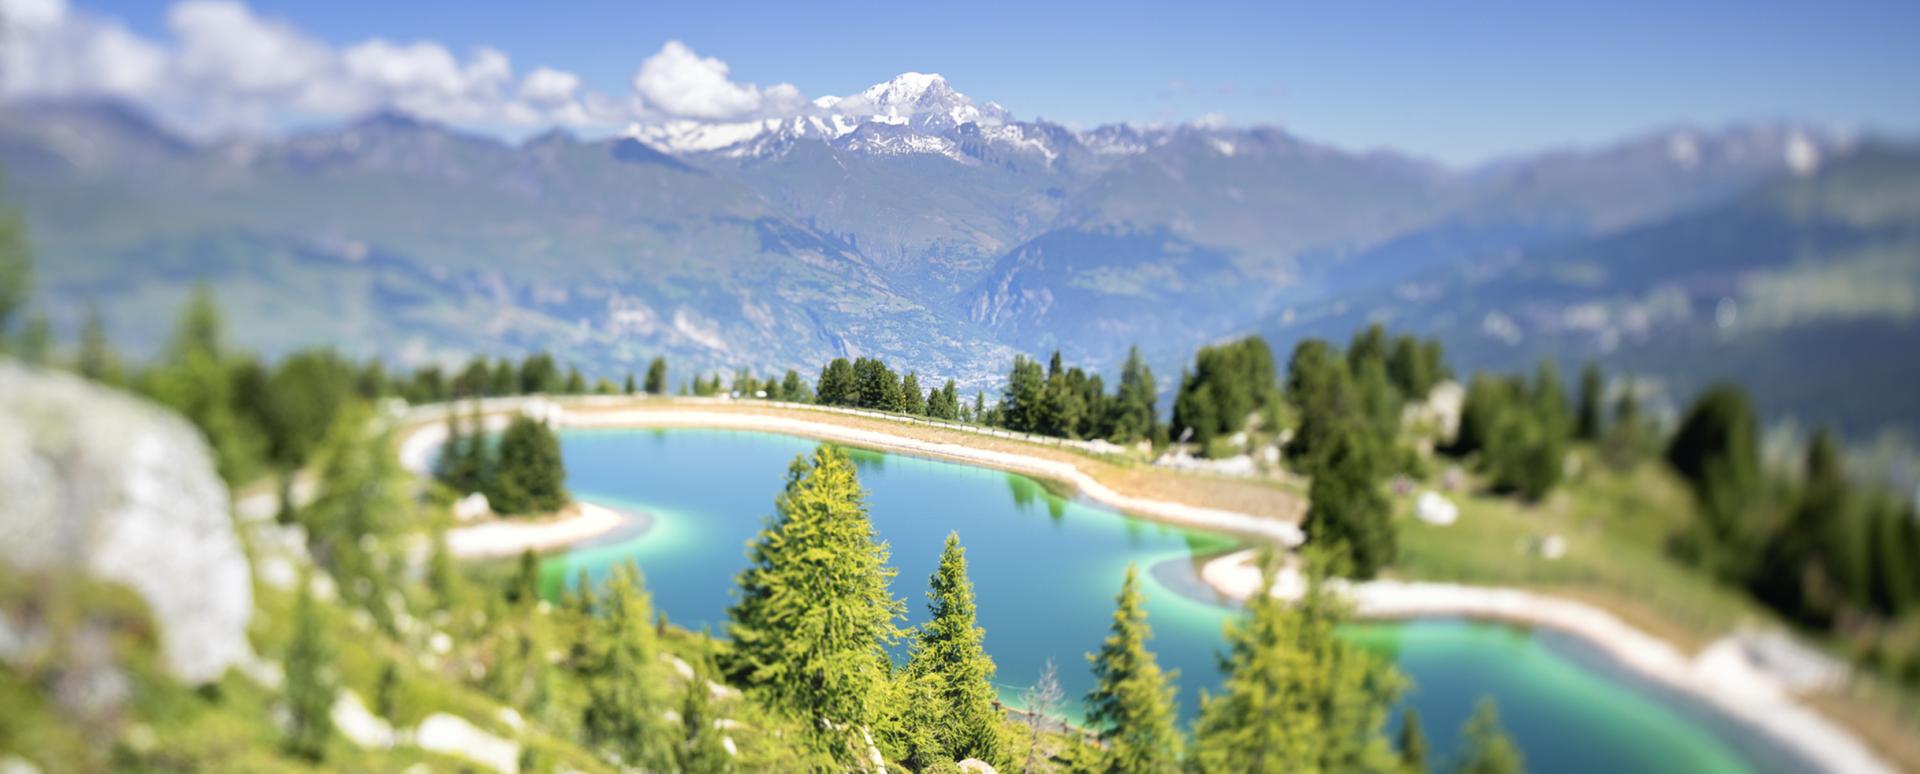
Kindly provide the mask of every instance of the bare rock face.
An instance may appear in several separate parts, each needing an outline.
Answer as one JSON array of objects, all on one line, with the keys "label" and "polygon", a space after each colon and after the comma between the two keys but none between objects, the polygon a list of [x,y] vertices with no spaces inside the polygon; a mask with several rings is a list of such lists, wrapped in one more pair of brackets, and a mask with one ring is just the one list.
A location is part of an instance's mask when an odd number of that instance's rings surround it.
[{"label": "bare rock face", "polygon": [[249,567],[229,513],[229,497],[202,436],[187,421],[155,404],[69,375],[0,362],[0,493],[0,563],[23,572],[80,570],[94,577],[128,586],[144,599],[160,629],[163,658],[177,677],[192,683],[208,683],[252,655],[245,633],[254,607]]}]

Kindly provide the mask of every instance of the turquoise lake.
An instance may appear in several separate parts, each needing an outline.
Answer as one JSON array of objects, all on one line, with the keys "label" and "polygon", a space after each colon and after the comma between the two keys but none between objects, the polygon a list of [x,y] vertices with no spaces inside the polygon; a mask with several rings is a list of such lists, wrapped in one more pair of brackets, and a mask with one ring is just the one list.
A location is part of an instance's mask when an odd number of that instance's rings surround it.
[{"label": "turquoise lake", "polygon": [[[1200,689],[1217,687],[1222,626],[1236,611],[1212,598],[1195,575],[1196,559],[1234,547],[1232,538],[1130,518],[1086,501],[1056,495],[1032,478],[942,461],[854,450],[872,519],[892,553],[895,595],[907,600],[910,624],[925,620],[925,588],[948,531],[957,531],[967,552],[987,648],[996,662],[1002,697],[1014,704],[1051,657],[1074,705],[1092,683],[1085,656],[1105,637],[1115,593],[1129,562],[1143,570],[1156,652],[1163,666],[1178,670],[1183,715],[1192,718]],[[1413,685],[1405,703],[1419,710],[1438,765],[1457,748],[1459,731],[1480,696],[1491,696],[1533,771],[1799,771],[1805,767],[1730,720],[1628,674],[1590,646],[1565,635],[1496,624],[1444,619],[1351,625],[1346,636],[1395,661]],[[642,566],[657,606],[678,626],[722,633],[735,577],[745,564],[744,546],[769,516],[789,461],[817,446],[816,441],[765,433],[676,429],[672,430],[567,430],[560,434],[572,491],[579,498],[651,515],[645,529],[612,536],[548,559],[543,571],[573,579],[583,568],[598,583],[613,565],[631,558]]]}]

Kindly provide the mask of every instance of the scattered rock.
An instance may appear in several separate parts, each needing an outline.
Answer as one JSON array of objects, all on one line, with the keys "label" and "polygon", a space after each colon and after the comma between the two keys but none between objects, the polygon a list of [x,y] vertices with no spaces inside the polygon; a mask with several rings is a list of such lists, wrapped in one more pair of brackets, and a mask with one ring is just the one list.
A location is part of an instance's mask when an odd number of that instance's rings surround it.
[{"label": "scattered rock", "polygon": [[488,518],[493,515],[488,499],[484,493],[474,492],[456,501],[452,507],[452,514],[457,521],[466,522]]},{"label": "scattered rock", "polygon": [[1459,514],[1458,506],[1437,492],[1428,491],[1421,494],[1416,503],[1415,514],[1421,521],[1436,525],[1450,525],[1457,521]]},{"label": "scattered rock", "polygon": [[245,633],[253,611],[251,572],[229,513],[229,496],[200,433],[182,418],[157,405],[70,375],[0,363],[0,492],[7,493],[0,507],[0,561],[25,571],[78,571],[131,588],[145,601],[159,628],[162,654],[172,673],[189,683],[209,683],[252,653]]},{"label": "scattered rock", "polygon": [[389,749],[395,744],[395,732],[390,723],[372,713],[354,691],[343,690],[338,693],[330,711],[330,718],[341,735],[359,747],[374,749]]},{"label": "scattered rock", "polygon": [[445,713],[434,713],[423,720],[414,733],[415,745],[424,750],[465,759],[507,774],[517,774],[520,748],[516,742],[496,736],[459,717]]},{"label": "scattered rock", "polygon": [[36,764],[16,754],[8,754],[0,757],[0,774],[40,774],[41,770]]},{"label": "scattered rock", "polygon": [[969,758],[958,762],[957,767],[962,771],[971,774],[997,774],[997,770],[990,764],[982,760],[973,758]]},{"label": "scattered rock", "polygon": [[1534,547],[1535,551],[1541,558],[1549,560],[1557,560],[1563,557],[1567,550],[1566,540],[1560,534],[1551,534],[1536,539]]}]

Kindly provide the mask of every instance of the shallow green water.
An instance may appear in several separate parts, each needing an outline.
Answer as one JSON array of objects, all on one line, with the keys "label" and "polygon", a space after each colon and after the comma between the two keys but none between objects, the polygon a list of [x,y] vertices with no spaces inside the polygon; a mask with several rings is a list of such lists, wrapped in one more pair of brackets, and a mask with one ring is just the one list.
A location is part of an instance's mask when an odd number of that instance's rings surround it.
[{"label": "shallow green water", "polygon": [[[1107,630],[1114,595],[1129,561],[1146,569],[1154,648],[1164,665],[1179,670],[1183,714],[1192,717],[1199,689],[1216,686],[1221,627],[1233,611],[1212,601],[1194,576],[1192,557],[1232,546],[1226,538],[1128,518],[1098,506],[1056,496],[1030,478],[951,463],[863,451],[855,453],[874,523],[892,550],[895,594],[908,600],[912,622],[925,620],[925,587],[948,530],[958,531],[967,550],[988,649],[998,664],[1002,696],[1015,702],[1049,657],[1057,662],[1071,701],[1091,687],[1084,654],[1095,649]],[[1350,626],[1349,637],[1393,658],[1415,684],[1406,702],[1419,710],[1437,758],[1455,750],[1458,730],[1480,695],[1492,696],[1533,770],[1582,772],[1787,770],[1797,768],[1752,735],[1703,709],[1638,681],[1583,644],[1560,635],[1494,624],[1436,620]],[[744,566],[744,547],[766,518],[792,456],[810,451],[816,442],[772,434],[698,430],[590,430],[561,434],[572,490],[583,499],[647,511],[654,518],[645,531],[606,539],[550,560],[545,571],[571,578],[585,568],[598,583],[613,564],[631,557],[642,565],[657,604],[677,625],[721,631],[735,576]]]}]

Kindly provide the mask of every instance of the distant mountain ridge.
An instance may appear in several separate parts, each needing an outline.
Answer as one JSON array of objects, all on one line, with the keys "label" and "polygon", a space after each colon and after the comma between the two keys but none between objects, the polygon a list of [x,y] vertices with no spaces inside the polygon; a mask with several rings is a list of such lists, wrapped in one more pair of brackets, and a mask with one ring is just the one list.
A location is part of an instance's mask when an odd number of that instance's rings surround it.
[{"label": "distant mountain ridge", "polygon": [[1809,178],[1857,151],[1855,142],[1809,127],[1781,124],[1657,132],[1600,148],[1549,153],[1459,170],[1392,153],[1353,153],[1269,127],[1119,125],[1082,130],[1018,118],[954,90],[938,75],[909,73],[844,98],[821,98],[802,116],[749,122],[638,126],[602,140],[551,132],[515,144],[390,113],[279,137],[190,144],[117,103],[15,102],[0,111],[0,151],[10,198],[27,210],[49,312],[70,330],[84,301],[100,302],[131,349],[150,350],[193,277],[209,277],[227,298],[244,344],[271,352],[320,341],[417,364],[500,348],[550,348],[595,372],[622,373],[661,353],[685,369],[816,368],[830,356],[871,354],[976,388],[995,384],[1014,352],[1060,349],[1073,361],[1108,369],[1136,342],[1170,377],[1193,347],[1217,336],[1265,327],[1283,348],[1292,321],[1401,288],[1429,274],[1607,236],[1721,205],[1776,181]]}]

